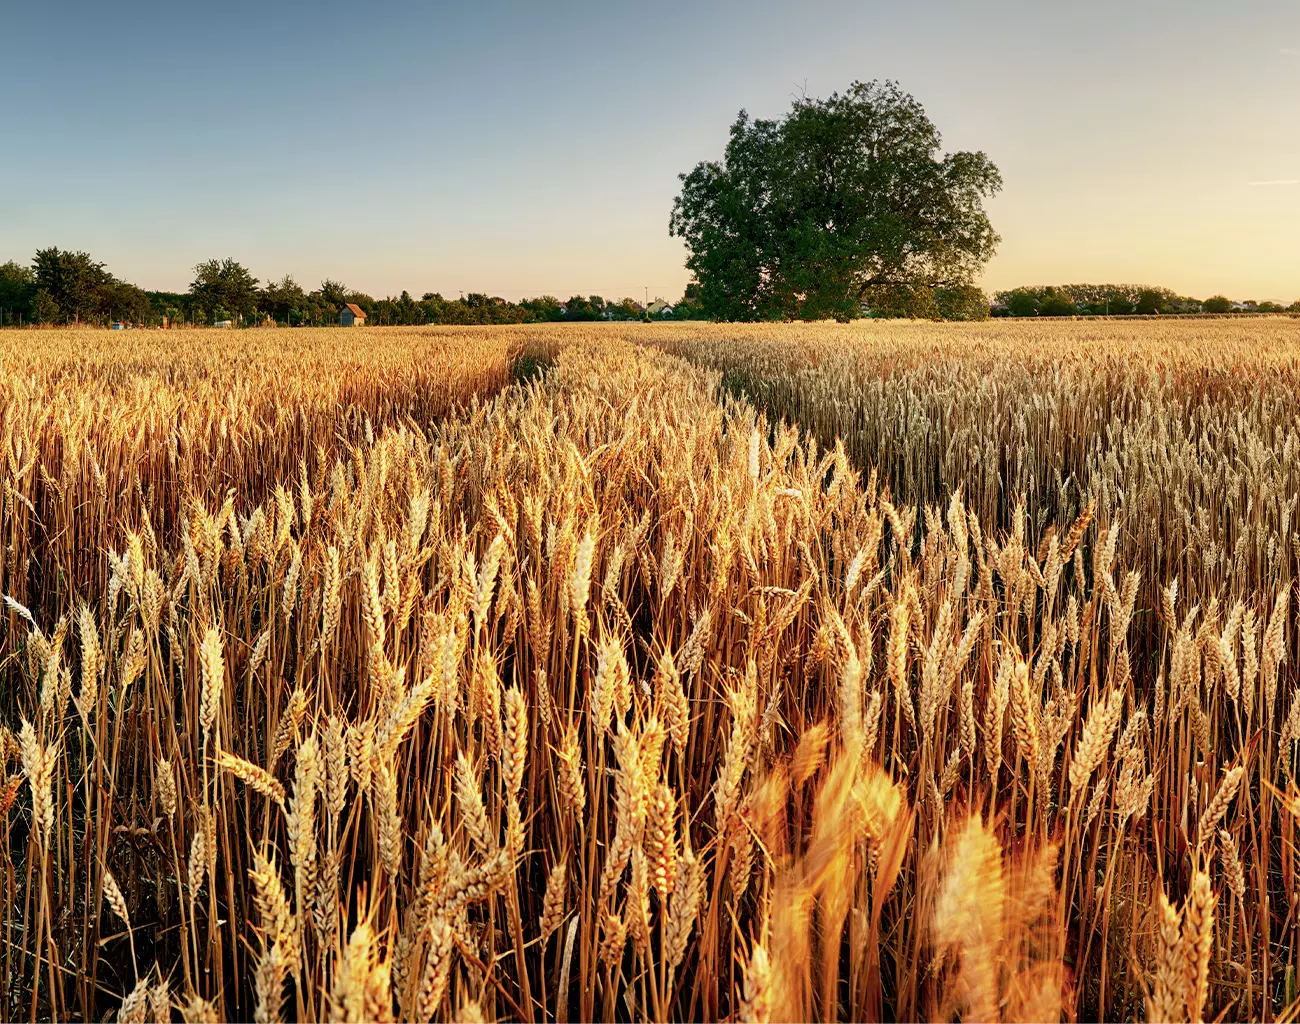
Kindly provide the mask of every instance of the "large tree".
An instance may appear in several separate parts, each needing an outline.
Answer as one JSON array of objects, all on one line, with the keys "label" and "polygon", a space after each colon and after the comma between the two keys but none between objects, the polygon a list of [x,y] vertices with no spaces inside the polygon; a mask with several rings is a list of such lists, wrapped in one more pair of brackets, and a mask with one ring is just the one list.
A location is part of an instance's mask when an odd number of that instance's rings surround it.
[{"label": "large tree", "polygon": [[51,247],[35,252],[32,268],[37,289],[45,292],[54,305],[44,304],[43,314],[53,312],[53,319],[73,321],[93,321],[105,315],[107,302],[105,293],[114,280],[103,264],[84,252],[71,252]]},{"label": "large tree", "polygon": [[251,321],[256,317],[258,302],[257,278],[231,257],[223,260],[213,259],[203,262],[194,268],[195,278],[190,287],[190,294],[196,307],[208,321],[235,318]]},{"label": "large tree", "polygon": [[32,304],[36,289],[35,276],[29,268],[12,261],[0,265],[0,326],[31,319],[32,313]]},{"label": "large tree", "polygon": [[33,292],[31,316],[39,322],[74,322],[93,323],[114,320],[146,323],[153,314],[152,304],[148,295],[136,286],[118,279],[106,270],[105,265],[84,252],[73,252],[52,247],[36,251],[30,273]]},{"label": "large tree", "polygon": [[279,281],[268,281],[258,296],[258,310],[276,321],[292,326],[296,322],[301,323],[305,318],[304,310],[306,295],[292,276],[286,275]]},{"label": "large tree", "polygon": [[153,307],[149,296],[137,286],[111,277],[101,292],[102,310],[106,318],[134,323],[147,323],[153,314]]},{"label": "large tree", "polygon": [[930,288],[968,285],[991,256],[999,239],[985,214],[984,201],[1002,186],[998,170],[982,152],[940,153],[940,134],[919,103],[893,82],[859,83],[824,100],[800,98],[781,121],[751,120],[743,110],[733,124],[723,160],[702,162],[681,177],[682,190],[673,207],[669,232],[686,240],[687,264],[699,283],[701,303],[710,315],[730,319],[853,317],[870,289],[882,287]]}]

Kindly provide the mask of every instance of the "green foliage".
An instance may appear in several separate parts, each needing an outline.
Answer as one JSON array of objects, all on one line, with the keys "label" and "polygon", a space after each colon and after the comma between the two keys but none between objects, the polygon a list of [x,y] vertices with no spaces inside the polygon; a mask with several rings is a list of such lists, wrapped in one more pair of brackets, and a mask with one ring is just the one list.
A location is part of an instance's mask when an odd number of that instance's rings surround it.
[{"label": "green foliage", "polygon": [[560,301],[554,296],[545,295],[538,298],[523,300],[520,304],[521,308],[526,312],[530,321],[535,322],[551,322],[563,320],[563,314]]},{"label": "green foliage", "polygon": [[673,311],[671,319],[679,321],[696,321],[710,319],[709,315],[702,303],[684,298],[673,306]]},{"label": "green foliage", "polygon": [[899,285],[880,285],[869,288],[863,297],[870,317],[877,318],[900,318],[959,321],[974,321],[988,319],[991,310],[987,295],[975,285],[962,285],[934,288]]},{"label": "green foliage", "polygon": [[[437,324],[460,325],[487,325],[521,323],[546,317],[534,317],[521,305],[513,304],[498,296],[472,292],[462,298],[447,300],[438,292],[425,292],[420,300],[416,300],[405,291],[397,298],[388,297],[377,300],[358,292],[350,292],[347,300],[360,306],[368,315],[367,323],[375,326]],[[558,310],[558,300],[547,298]]]},{"label": "green foliage", "polygon": [[565,304],[565,319],[571,321],[593,321],[601,318],[601,312],[603,308],[603,301],[597,296],[593,296],[589,299],[581,296],[573,296]]},{"label": "green foliage", "polygon": [[16,264],[6,264],[0,275],[17,289],[30,289],[30,319],[44,323],[105,323],[111,320],[145,323],[151,318],[152,304],[147,294],[136,286],[120,280],[108,272],[104,265],[83,252],[70,252],[51,247],[36,252],[31,269],[24,276]]},{"label": "green foliage", "polygon": [[[33,270],[37,288],[46,292],[57,308],[56,318],[62,317],[71,320],[89,319],[99,312],[98,290],[107,282],[108,276],[103,264],[93,260],[86,252],[71,253],[51,247],[36,252],[33,262]],[[43,310],[47,312],[52,308],[46,303]]]},{"label": "green foliage", "polygon": [[671,215],[670,233],[686,240],[688,266],[699,284],[699,303],[710,316],[730,320],[853,318],[871,289],[886,287],[916,288],[967,284],[989,259],[998,243],[982,204],[1001,188],[1001,175],[982,152],[940,153],[940,134],[917,101],[892,82],[857,83],[825,100],[800,98],[782,121],[752,120],[743,110],[733,125],[722,161],[704,161],[685,175]]},{"label": "green foliage", "polygon": [[1122,284],[1071,284],[1064,286],[1074,297],[1080,312],[1092,315],[1127,315],[1136,312],[1139,303],[1144,295],[1159,308],[1171,308],[1179,301],[1176,293],[1169,289],[1142,285]]},{"label": "green foliage", "polygon": [[879,318],[906,318],[910,320],[988,320],[989,312],[988,297],[981,288],[972,285],[932,288],[901,285],[876,285],[868,288],[864,298],[868,316]]},{"label": "green foliage", "polygon": [[345,285],[340,282],[330,279],[326,279],[321,282],[319,292],[325,303],[336,308],[341,307],[350,300],[351,294]]},{"label": "green foliage", "polygon": [[933,289],[898,284],[870,285],[864,293],[863,299],[869,311],[869,315],[877,318],[940,319],[940,314]]},{"label": "green foliage", "polygon": [[1169,289],[1149,286],[1102,284],[1072,284],[1061,286],[1024,286],[996,293],[995,298],[1002,315],[1022,316],[1105,315],[1125,315],[1135,313],[1199,312],[1202,305],[1195,300],[1181,297]]},{"label": "green foliage", "polygon": [[1005,306],[1009,315],[1019,317],[1038,315],[1040,302],[1038,290],[1027,288],[1018,288],[1008,292],[1002,292],[997,294],[997,301]]},{"label": "green foliage", "polygon": [[616,302],[609,305],[605,308],[609,319],[620,321],[632,321],[639,320],[642,312],[638,304],[628,296]]},{"label": "green foliage", "polygon": [[44,288],[40,288],[36,291],[33,303],[33,321],[40,324],[50,324],[60,322],[63,317],[62,311],[50,291]]},{"label": "green foliage", "polygon": [[1073,316],[1077,314],[1078,308],[1071,292],[1067,289],[1048,286],[1043,292],[1039,302],[1038,314],[1044,316]]},{"label": "green foliage", "polygon": [[[195,268],[196,279],[188,292],[145,291],[119,279],[85,252],[68,252],[52,247],[37,251],[30,268],[12,260],[0,265],[0,326],[34,323],[108,323],[111,319],[143,324],[198,322],[235,318],[250,326],[270,319],[289,326],[328,326],[338,323],[338,310],[345,302],[359,305],[372,325],[483,325],[572,321],[718,320],[704,284],[692,279],[670,314],[652,316],[630,297],[611,302],[597,295],[574,296],[565,303],[550,295],[513,302],[477,291],[449,302],[438,292],[425,292],[417,301],[408,291],[378,300],[329,278],[308,293],[289,274],[258,289],[257,279],[233,259],[207,261]],[[1120,315],[1135,313],[1232,312],[1233,302],[1220,294],[1200,302],[1167,289],[1149,286],[1076,284],[1017,288],[997,293],[993,315],[1042,316],[1081,314]],[[866,284],[852,305],[819,306],[804,296],[797,315],[848,318],[867,310],[869,316],[979,321],[990,315],[989,300],[983,291],[969,283],[937,285],[893,281]],[[1259,303],[1258,312],[1300,314],[1299,300],[1286,307],[1276,302]]]},{"label": "green foliage", "polygon": [[13,261],[0,265],[0,325],[32,320],[32,305],[36,290],[35,277],[30,269]]},{"label": "green foliage", "polygon": [[171,325],[180,325],[188,321],[190,317],[191,298],[187,292],[145,291],[151,305],[149,322],[161,324],[165,317]]},{"label": "green foliage", "polygon": [[141,289],[135,285],[110,278],[102,293],[103,308],[108,320],[119,320],[131,323],[146,323],[150,321],[153,309],[149,296]]},{"label": "green foliage", "polygon": [[1153,315],[1164,311],[1166,304],[1165,296],[1157,289],[1146,288],[1140,292],[1136,308],[1137,314]]},{"label": "green foliage", "polygon": [[[104,316],[103,291],[112,279],[102,263],[94,260],[85,252],[68,252],[51,247],[35,253],[32,268],[37,289],[46,291],[58,310],[52,322],[62,319],[79,322],[91,322]],[[49,312],[53,307],[44,302],[42,312]]]},{"label": "green foliage", "polygon": [[981,289],[973,285],[956,285],[958,286],[936,288],[934,292],[934,300],[940,319],[952,321],[978,321],[987,320],[990,315],[990,303],[987,294]]},{"label": "green foliage", "polygon": [[308,322],[307,296],[291,275],[285,275],[280,281],[267,283],[257,297],[257,307],[260,313],[271,318],[277,322],[292,326],[296,323]]},{"label": "green foliage", "polygon": [[1117,295],[1112,298],[1108,298],[1100,303],[1095,302],[1085,305],[1084,309],[1091,315],[1123,316],[1133,314],[1136,310],[1136,303],[1122,295]]},{"label": "green foliage", "polygon": [[197,311],[201,311],[208,323],[226,319],[238,319],[244,322],[254,322],[258,307],[257,278],[253,277],[248,270],[232,258],[222,260],[212,259],[199,264],[194,268],[195,278],[190,287],[190,294]]}]

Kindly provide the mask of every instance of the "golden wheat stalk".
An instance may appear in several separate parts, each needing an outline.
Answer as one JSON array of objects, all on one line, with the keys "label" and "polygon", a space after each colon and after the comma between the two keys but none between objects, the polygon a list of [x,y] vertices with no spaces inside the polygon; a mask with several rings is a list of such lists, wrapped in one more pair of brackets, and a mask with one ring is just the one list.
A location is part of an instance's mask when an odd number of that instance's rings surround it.
[{"label": "golden wheat stalk", "polygon": [[282,784],[264,769],[224,750],[219,750],[217,754],[218,767],[231,773],[257,792],[270,799],[283,808],[285,801],[285,792]]}]

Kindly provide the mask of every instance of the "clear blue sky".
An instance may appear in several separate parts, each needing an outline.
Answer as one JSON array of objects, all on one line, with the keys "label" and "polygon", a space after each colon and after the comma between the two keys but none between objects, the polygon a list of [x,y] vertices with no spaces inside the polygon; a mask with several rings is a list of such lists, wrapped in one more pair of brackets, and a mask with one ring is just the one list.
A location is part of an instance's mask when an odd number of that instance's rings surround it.
[{"label": "clear blue sky", "polygon": [[587,3],[249,2],[0,0],[0,259],[29,260],[37,246],[87,249],[120,276],[146,287],[184,289],[198,260],[231,254],[263,279],[289,273],[310,287],[327,275],[370,293],[486,291],[511,298],[538,293],[677,296],[686,280],[682,246],[666,232],[678,172],[720,154],[736,111],[779,117],[798,89],[822,96],[856,79],[895,78],[922,102],[952,148],[983,148],[1004,172],[1005,188],[990,210],[1003,242],[983,281],[987,287],[1088,280],[1157,282],[1200,297],[1220,289],[1237,298],[1300,298],[1300,5],[1293,0],[1056,3],[846,2]]}]

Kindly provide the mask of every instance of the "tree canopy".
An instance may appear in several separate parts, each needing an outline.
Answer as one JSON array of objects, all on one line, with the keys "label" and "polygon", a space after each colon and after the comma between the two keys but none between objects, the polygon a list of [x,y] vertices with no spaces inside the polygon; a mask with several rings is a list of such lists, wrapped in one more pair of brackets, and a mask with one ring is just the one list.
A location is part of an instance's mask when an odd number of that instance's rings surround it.
[{"label": "tree canopy", "polygon": [[[195,268],[195,279],[187,291],[145,291],[118,278],[90,254],[51,247],[38,250],[28,266],[13,260],[0,264],[0,327],[40,324],[103,325],[114,320],[141,325],[208,323],[229,318],[247,327],[272,322],[292,327],[337,325],[339,308],[345,301],[360,306],[371,325],[486,325],[557,321],[635,321],[643,318],[689,320],[720,318],[716,307],[706,307],[705,287],[698,281],[689,282],[681,299],[650,314],[633,298],[607,299],[599,295],[572,295],[566,302],[551,294],[514,301],[476,291],[451,300],[429,290],[416,299],[408,291],[378,299],[330,278],[309,291],[288,274],[260,285],[247,268],[233,259],[209,260]],[[1112,315],[1154,310],[1160,313],[1233,312],[1234,303],[1220,295],[1201,302],[1166,289],[1143,285],[1073,284],[1019,288],[997,293],[994,315]],[[870,316],[960,320],[983,319],[989,315],[989,298],[973,284],[868,283],[860,295]],[[1300,314],[1300,301],[1283,308],[1281,302],[1259,302],[1257,312]],[[800,315],[854,315],[858,304],[844,313],[816,314],[806,302]]]},{"label": "tree canopy", "polygon": [[731,320],[845,318],[858,315],[860,304],[870,289],[955,287],[970,284],[999,243],[983,204],[1002,187],[1000,173],[983,152],[941,153],[941,137],[920,104],[893,82],[853,83],[846,92],[823,99],[799,98],[782,121],[754,120],[743,110],[733,125],[722,161],[704,161],[679,178],[683,184],[672,211],[669,233],[684,239],[705,312]]},{"label": "tree canopy", "polygon": [[190,287],[190,293],[196,306],[210,322],[231,319],[252,320],[256,315],[258,307],[258,280],[241,264],[230,257],[223,260],[211,259],[194,267],[195,278]]},{"label": "tree canopy", "polygon": [[12,282],[5,303],[25,294],[29,303],[30,315],[40,322],[94,323],[114,319],[135,320],[147,317],[150,307],[149,297],[135,285],[119,280],[107,271],[104,265],[84,252],[73,252],[52,247],[36,251],[24,288],[20,271],[16,264],[6,264],[3,276]]},{"label": "tree canopy", "polygon": [[16,322],[30,310],[36,289],[34,273],[28,268],[11,260],[0,265],[0,325]]},{"label": "tree canopy", "polygon": [[1024,286],[996,293],[997,312],[1013,316],[1063,316],[1086,315],[1094,316],[1143,314],[1148,315],[1172,313],[1224,312],[1231,309],[1231,303],[1223,298],[1225,305],[1221,310],[1215,297],[1203,303],[1195,299],[1181,296],[1168,288],[1133,284],[1069,284],[1061,286]]}]

